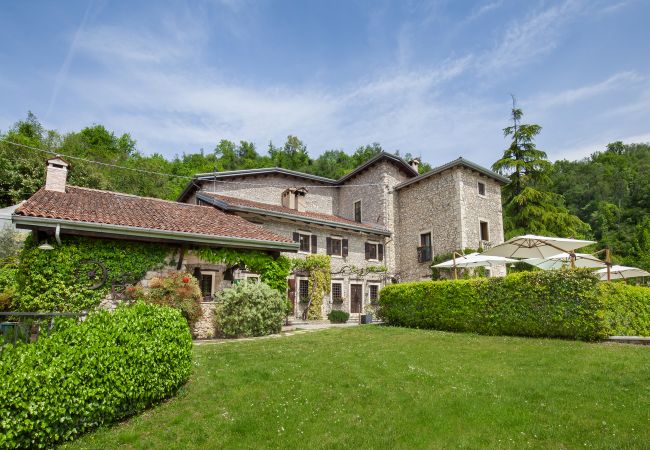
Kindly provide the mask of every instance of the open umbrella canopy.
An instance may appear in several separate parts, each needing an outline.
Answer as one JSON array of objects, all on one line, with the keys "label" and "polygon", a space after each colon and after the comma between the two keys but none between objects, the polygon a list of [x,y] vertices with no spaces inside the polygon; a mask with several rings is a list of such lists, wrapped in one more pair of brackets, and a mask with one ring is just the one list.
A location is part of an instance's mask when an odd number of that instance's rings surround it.
[{"label": "open umbrella canopy", "polygon": [[572,252],[577,249],[595,243],[594,241],[529,235],[528,235],[524,235],[515,237],[484,252],[482,255],[487,256],[500,256],[510,258],[517,258],[521,259],[536,258],[545,259],[563,252]]},{"label": "open umbrella canopy", "polygon": [[[568,253],[561,253],[544,259],[542,258],[534,258],[524,259],[522,262],[532,265],[544,270],[552,270],[559,269],[570,266],[571,260],[571,255]],[[603,268],[607,266],[607,263],[589,254],[579,253],[575,253],[575,268]]]},{"label": "open umbrella canopy", "polygon": [[[611,279],[625,279],[639,277],[650,276],[650,273],[642,269],[627,266],[613,265],[610,269]],[[595,271],[599,276],[601,280],[607,280],[607,268]]]},{"label": "open umbrella canopy", "polygon": [[[474,253],[455,258],[455,266],[459,268],[476,267],[485,267],[504,264],[513,262],[517,262],[517,260],[496,256],[485,256],[484,254]],[[432,266],[438,268],[454,268],[454,259]]]}]

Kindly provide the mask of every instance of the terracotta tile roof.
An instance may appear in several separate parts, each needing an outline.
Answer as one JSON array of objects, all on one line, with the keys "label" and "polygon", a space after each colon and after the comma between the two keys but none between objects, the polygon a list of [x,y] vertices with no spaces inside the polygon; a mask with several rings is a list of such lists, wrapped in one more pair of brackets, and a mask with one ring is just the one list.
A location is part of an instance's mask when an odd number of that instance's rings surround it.
[{"label": "terracotta tile roof", "polygon": [[287,207],[259,202],[238,198],[226,196],[210,192],[201,191],[200,194],[220,201],[230,206],[252,208],[268,212],[280,213],[293,216],[297,219],[307,221],[313,220],[330,222],[344,227],[346,226],[365,229],[369,232],[376,232],[387,233],[386,229],[375,225],[364,223],[360,223],[334,215],[308,211],[301,212]]},{"label": "terracotta tile roof", "polygon": [[158,199],[142,197],[119,193],[71,186],[67,186],[65,193],[40,189],[17,209],[15,214],[25,216],[66,220],[90,223],[116,225],[174,232],[202,234],[212,236],[269,241],[284,243],[292,243],[290,239],[277,235],[236,215],[224,213],[212,207],[193,205]]}]

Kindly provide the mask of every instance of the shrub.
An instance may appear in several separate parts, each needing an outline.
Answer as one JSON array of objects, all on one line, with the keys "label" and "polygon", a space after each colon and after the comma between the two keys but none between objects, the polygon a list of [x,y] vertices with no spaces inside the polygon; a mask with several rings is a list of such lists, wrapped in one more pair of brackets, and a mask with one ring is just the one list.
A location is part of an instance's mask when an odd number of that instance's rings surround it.
[{"label": "shrub", "polygon": [[344,311],[338,310],[332,310],[328,315],[328,320],[332,323],[345,323],[349,320],[350,314]]},{"label": "shrub", "polygon": [[600,293],[605,302],[605,318],[609,331],[609,335],[623,335],[650,336],[650,288],[637,286],[633,286],[618,282],[612,283],[601,283],[599,286]]},{"label": "shrub", "polygon": [[191,328],[202,317],[202,310],[201,306],[202,296],[198,283],[195,277],[188,273],[176,272],[164,277],[160,277],[154,278],[149,281],[148,288],[144,289],[140,286],[136,286],[127,290],[127,294],[129,298],[137,300],[142,300],[148,303],[175,308],[181,311]]},{"label": "shrub", "polygon": [[68,440],[99,425],[111,423],[133,414],[173,394],[189,377],[191,365],[191,338],[187,324],[179,312],[172,309],[138,303],[131,307],[121,306],[112,313],[102,311],[93,313],[83,322],[70,325],[34,343],[5,348],[0,356],[0,448],[49,448],[58,442]]},{"label": "shrub", "polygon": [[280,332],[286,313],[286,303],[283,297],[277,291],[262,283],[243,282],[223,291],[219,297],[219,303],[215,312],[215,319],[217,330],[222,334],[228,337],[245,337],[266,335]]},{"label": "shrub", "polygon": [[599,283],[593,274],[583,270],[518,273],[502,278],[405,283],[386,287],[380,292],[379,314],[382,319],[390,324],[419,328],[429,328],[441,330],[475,332],[483,334],[558,337],[592,340],[608,336],[610,327],[605,320],[605,303]]}]

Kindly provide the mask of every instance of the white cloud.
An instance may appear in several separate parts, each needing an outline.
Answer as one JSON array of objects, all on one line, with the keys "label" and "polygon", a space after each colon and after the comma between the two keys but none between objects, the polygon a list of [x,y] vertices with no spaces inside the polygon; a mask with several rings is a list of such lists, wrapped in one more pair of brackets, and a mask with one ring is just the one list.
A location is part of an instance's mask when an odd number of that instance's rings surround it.
[{"label": "white cloud", "polygon": [[517,68],[537,59],[554,49],[558,44],[559,35],[562,28],[580,9],[578,0],[566,0],[561,3],[540,11],[530,14],[523,20],[516,18],[506,25],[506,31],[500,41],[478,61],[477,70],[484,75],[493,75],[500,72],[510,73]]},{"label": "white cloud", "polygon": [[613,75],[606,79],[600,82],[572,89],[565,90],[557,93],[543,94],[535,98],[531,102],[542,108],[549,108],[569,105],[577,102],[587,100],[620,89],[630,89],[632,85],[645,80],[643,77],[634,72],[622,72]]}]

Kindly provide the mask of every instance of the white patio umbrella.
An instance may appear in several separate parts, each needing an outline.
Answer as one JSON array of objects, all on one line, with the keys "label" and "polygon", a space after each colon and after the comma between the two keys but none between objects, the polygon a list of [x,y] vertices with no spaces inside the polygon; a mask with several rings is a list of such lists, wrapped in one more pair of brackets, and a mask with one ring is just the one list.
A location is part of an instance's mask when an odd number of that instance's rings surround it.
[{"label": "white patio umbrella", "polygon": [[[532,265],[544,270],[552,270],[559,269],[571,265],[571,254],[565,252],[546,258],[534,258],[524,259],[522,262]],[[590,254],[579,253],[575,253],[574,267],[581,268],[607,268],[607,263]]]},{"label": "white patio umbrella", "polygon": [[595,243],[594,241],[563,238],[549,237],[533,235],[525,235],[512,238],[505,242],[495,246],[483,253],[486,256],[498,256],[523,259],[534,258],[538,258],[545,259],[565,252],[572,253],[577,249]]},{"label": "white patio umbrella", "polygon": [[477,253],[473,253],[466,255],[461,255],[454,252],[454,258],[439,264],[432,266],[438,268],[449,268],[454,270],[454,278],[457,279],[457,268],[484,267],[489,267],[497,265],[501,265],[512,262],[517,262],[517,260],[496,256],[487,256]]},{"label": "white patio umbrella", "polygon": [[488,256],[478,253],[473,253],[466,255],[457,257],[453,259],[435,265],[432,267],[441,268],[449,268],[460,267],[464,268],[471,267],[485,267],[517,262],[517,260],[496,256]]},{"label": "white patio umbrella", "polygon": [[[642,269],[627,266],[613,265],[610,269],[610,275],[611,279],[626,279],[639,277],[650,276],[650,273]],[[607,268],[596,271],[601,280],[608,280]]]}]

